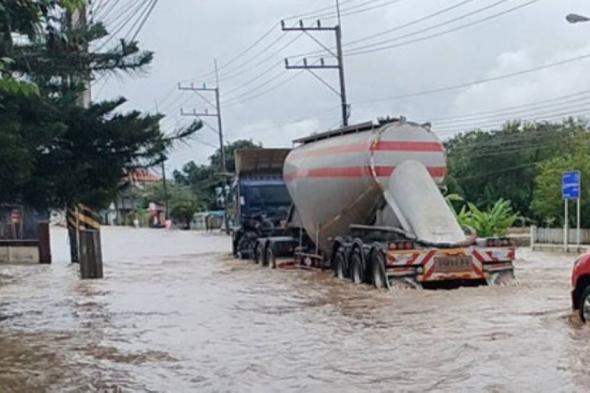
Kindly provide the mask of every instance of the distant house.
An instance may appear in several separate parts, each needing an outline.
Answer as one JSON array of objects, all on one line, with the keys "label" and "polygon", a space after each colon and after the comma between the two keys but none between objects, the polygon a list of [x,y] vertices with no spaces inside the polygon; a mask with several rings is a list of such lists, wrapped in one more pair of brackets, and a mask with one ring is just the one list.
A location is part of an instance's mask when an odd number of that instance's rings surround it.
[{"label": "distant house", "polygon": [[[104,220],[106,224],[113,225],[132,225],[135,218],[141,221],[149,219],[152,212],[142,212],[139,208],[142,201],[137,198],[137,190],[141,190],[152,184],[156,184],[162,181],[161,177],[148,169],[142,168],[137,168],[129,173],[127,177],[123,180],[123,185],[119,194],[105,214]],[[156,210],[161,212],[163,209],[157,206]],[[145,214],[147,217],[140,217]]]},{"label": "distant house", "polygon": [[145,168],[138,168],[129,173],[128,178],[131,184],[139,185],[144,186],[142,185],[149,184],[158,183],[162,181],[162,178],[158,175]]},{"label": "distant house", "polygon": [[0,240],[35,239],[37,238],[37,224],[41,221],[48,221],[49,217],[49,212],[39,212],[21,205],[15,204],[0,204]]}]

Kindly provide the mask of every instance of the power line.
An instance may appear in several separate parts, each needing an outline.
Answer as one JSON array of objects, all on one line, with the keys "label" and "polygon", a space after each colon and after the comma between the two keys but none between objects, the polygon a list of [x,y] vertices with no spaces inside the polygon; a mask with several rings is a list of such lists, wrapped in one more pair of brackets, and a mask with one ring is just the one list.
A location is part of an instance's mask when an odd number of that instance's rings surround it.
[{"label": "power line", "polygon": [[554,110],[564,106],[568,108],[579,105],[588,105],[590,102],[590,97],[586,96],[561,102],[556,102],[538,105],[533,105],[523,108],[496,112],[482,115],[443,121],[431,121],[439,125],[460,125],[465,123],[470,124],[479,121],[489,121],[496,118],[505,119],[514,116],[524,116],[532,111],[545,110]]},{"label": "power line", "polygon": [[[371,39],[386,35],[412,26],[428,20],[445,14],[458,8],[462,7],[476,0],[465,0],[451,6],[427,15],[410,21],[406,23],[384,31],[379,32],[357,39],[344,43],[342,47],[347,48],[355,44],[370,41]],[[409,35],[401,36],[403,39],[403,37],[415,35],[423,32],[431,30],[436,27],[440,27],[439,25],[435,25],[435,27],[427,27],[426,29],[416,32],[409,33]],[[295,56],[311,56],[322,52],[323,51],[312,51]],[[456,20],[444,21],[441,25],[448,24]],[[469,16],[472,16],[470,14],[459,17],[459,20]],[[481,8],[475,11],[475,13],[482,12]],[[392,40],[400,39],[400,37],[394,37]],[[504,0],[509,1],[511,0]]]},{"label": "power line", "polygon": [[268,75],[268,73],[278,66],[282,64],[284,62],[281,60],[279,60],[266,69],[265,69],[258,74],[254,77],[243,83],[233,88],[228,90],[225,94],[230,95],[236,91],[238,91],[251,84],[259,80]]},{"label": "power line", "polygon": [[[583,110],[586,112],[590,110],[590,106],[586,103],[580,108],[571,108],[571,109],[558,112],[547,112],[535,113],[527,116],[531,118],[530,122],[538,122],[542,120],[546,120],[562,118],[575,116]],[[448,126],[438,131],[437,134],[452,134],[461,131],[494,127],[507,122],[501,120],[493,121],[491,120],[486,123],[474,123],[471,125]],[[526,122],[526,119],[516,119],[519,121]],[[532,118],[536,117],[538,120]]]},{"label": "power line", "polygon": [[[387,42],[396,41],[402,38],[419,34],[428,30],[432,30],[432,28],[424,29],[422,31],[409,34],[389,40],[363,46],[351,49],[347,54],[351,56],[373,53],[396,48],[424,41],[471,27],[508,14],[534,4],[543,0],[530,0],[527,2],[519,5],[471,22],[459,26],[429,35],[410,40],[404,41],[396,44],[377,46]],[[501,0],[488,7],[489,8],[511,0]],[[438,28],[444,24],[439,24]]]},{"label": "power line", "polygon": [[[341,17],[359,14],[365,12],[371,11],[376,9],[381,8],[398,3],[403,0],[367,0],[363,3],[359,4],[349,7],[343,7],[340,15]],[[325,13],[312,16],[315,19],[337,19],[338,17],[337,12],[333,11],[334,7],[331,7],[332,11]],[[385,2],[380,4],[373,4],[379,2]],[[304,19],[311,19],[311,17],[303,18]],[[341,1],[341,6],[343,3]]]},{"label": "power line", "polygon": [[466,180],[478,178],[491,175],[504,173],[514,171],[514,170],[528,167],[535,166],[543,162],[545,160],[542,160],[529,163],[514,166],[495,171],[488,172],[477,174],[479,175],[469,176],[455,177],[456,180]]},{"label": "power line", "polygon": [[[365,49],[375,47],[414,36],[442,27],[484,12],[508,2],[512,1],[514,0],[498,0],[498,1],[476,9],[448,20],[405,34],[384,40],[375,42],[351,49],[351,51],[358,50],[360,48]],[[355,44],[369,40],[369,38],[365,38],[356,40]],[[459,3],[459,6],[463,6],[470,2]],[[457,8],[449,7],[451,10]],[[351,44],[347,46],[353,45]]]},{"label": "power line", "polygon": [[143,15],[145,9],[149,9],[150,6],[153,0],[145,0],[141,1],[138,1],[135,8],[130,8],[126,10],[126,16],[109,34],[105,41],[99,45],[98,50],[100,50],[110,43],[126,26],[133,22],[138,15]]},{"label": "power line", "polygon": [[[318,9],[308,12],[296,15],[293,15],[289,17],[286,17],[285,20],[302,19],[300,18],[307,19],[314,18],[321,13],[327,10],[334,10],[334,6],[332,5],[333,6],[329,6]],[[344,5],[358,0],[344,0],[340,2],[340,5]]]},{"label": "power line", "polygon": [[112,0],[110,3],[105,0],[104,3],[105,3],[103,7],[102,8],[103,12],[102,13],[99,11],[95,13],[95,17],[104,20],[116,9],[120,2],[120,0]]},{"label": "power line", "polygon": [[[145,12],[143,17],[131,39],[130,42],[135,42],[139,34],[143,28],[145,24],[149,18],[158,2],[158,0],[153,0],[151,4]],[[135,26],[135,25],[131,27],[130,32],[132,31]]]},{"label": "power line", "polygon": [[410,21],[406,23],[384,31],[376,33],[354,40],[348,42],[344,44],[344,48],[358,43],[367,41],[371,39],[386,35],[406,28],[411,26],[433,18],[444,14],[456,9],[462,7],[476,0],[465,0],[451,6],[419,18]]},{"label": "power line", "polygon": [[[267,94],[285,85],[294,79],[298,76],[301,75],[302,71],[301,72],[293,74],[286,79],[271,87],[257,94],[253,95],[244,95],[236,97],[230,100],[226,103],[228,107],[233,107],[255,99]],[[271,80],[266,82],[271,82],[276,79]],[[280,75],[285,75],[284,73]]]},{"label": "power line", "polygon": [[369,99],[356,102],[355,104],[366,104],[379,102],[399,100],[438,93],[456,90],[464,88],[507,79],[540,71],[561,66],[590,58],[590,54],[586,54],[571,58],[519,71],[472,81],[436,88],[419,91],[411,93],[393,96],[374,99]]},{"label": "power line", "polygon": [[427,121],[432,122],[442,122],[448,120],[456,120],[458,119],[476,117],[482,115],[490,114],[494,114],[505,111],[520,108],[524,108],[540,104],[551,103],[563,100],[586,95],[590,93],[590,90],[584,90],[574,93],[560,96],[546,99],[513,106],[498,108],[492,110],[467,113],[459,116],[450,116],[434,118],[431,118]]},{"label": "power line", "polygon": [[[263,41],[275,31],[276,27],[278,27],[278,23],[275,23],[264,34],[254,41],[254,43],[248,46],[248,47],[226,62],[219,66],[219,70],[221,71],[234,63],[244,57],[247,53],[255,48],[259,44]],[[211,77],[216,74],[213,72],[208,72],[196,78],[199,79],[206,79]]]},{"label": "power line", "polygon": [[295,37],[277,50],[255,64],[250,67],[246,69],[238,69],[232,74],[227,75],[219,80],[226,81],[240,77],[249,72],[257,68],[266,63],[274,58],[278,55],[282,53],[282,51],[286,49],[295,43],[301,36],[301,34]]}]

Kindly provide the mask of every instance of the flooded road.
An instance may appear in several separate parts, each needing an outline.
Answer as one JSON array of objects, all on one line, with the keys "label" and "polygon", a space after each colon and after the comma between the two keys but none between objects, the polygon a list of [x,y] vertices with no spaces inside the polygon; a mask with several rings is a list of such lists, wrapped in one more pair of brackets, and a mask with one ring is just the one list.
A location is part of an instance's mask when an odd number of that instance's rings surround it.
[{"label": "flooded road", "polygon": [[469,288],[449,291],[408,290],[387,292],[337,281],[328,273],[270,270],[229,258],[230,242],[219,234],[105,228],[103,235],[106,280],[82,283],[78,277],[78,266],[68,264],[65,230],[53,230],[54,265],[48,266],[0,265],[0,392],[273,392],[278,391],[367,392],[478,391],[497,392],[543,391],[587,392],[590,388],[590,328],[581,327],[570,312],[569,277],[573,258],[520,250],[517,264],[518,286]]}]

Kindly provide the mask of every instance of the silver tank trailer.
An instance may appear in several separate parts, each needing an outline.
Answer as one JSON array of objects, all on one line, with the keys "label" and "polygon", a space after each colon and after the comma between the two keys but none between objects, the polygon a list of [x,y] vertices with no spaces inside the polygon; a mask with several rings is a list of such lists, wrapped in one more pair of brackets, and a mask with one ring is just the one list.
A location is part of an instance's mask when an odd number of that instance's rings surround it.
[{"label": "silver tank trailer", "polygon": [[333,238],[348,234],[350,224],[395,226],[412,233],[420,239],[431,242],[460,243],[465,237],[455,217],[446,204],[437,186],[443,181],[447,171],[445,152],[442,143],[428,127],[404,121],[397,121],[380,126],[369,123],[316,135],[295,141],[302,144],[287,156],[284,166],[284,178],[302,224],[310,238],[329,256]]}]

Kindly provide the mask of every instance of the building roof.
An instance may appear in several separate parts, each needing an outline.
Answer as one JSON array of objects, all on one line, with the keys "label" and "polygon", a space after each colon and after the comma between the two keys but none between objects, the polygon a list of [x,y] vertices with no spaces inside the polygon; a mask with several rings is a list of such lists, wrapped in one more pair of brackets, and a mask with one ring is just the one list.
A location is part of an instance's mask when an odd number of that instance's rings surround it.
[{"label": "building roof", "polygon": [[162,178],[149,170],[145,168],[138,168],[131,171],[128,176],[131,183],[152,183],[161,182]]}]

